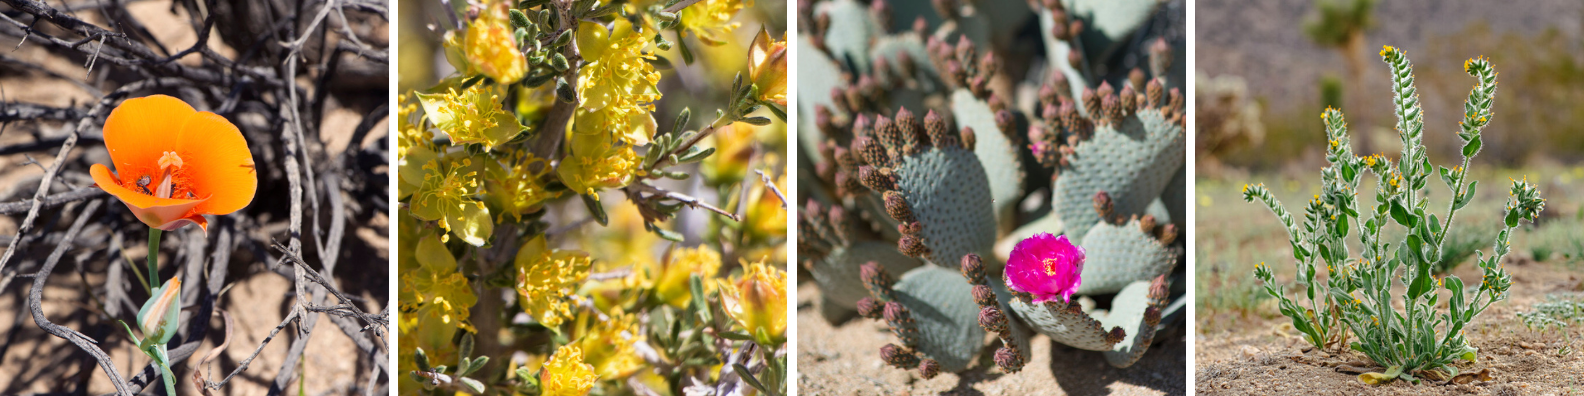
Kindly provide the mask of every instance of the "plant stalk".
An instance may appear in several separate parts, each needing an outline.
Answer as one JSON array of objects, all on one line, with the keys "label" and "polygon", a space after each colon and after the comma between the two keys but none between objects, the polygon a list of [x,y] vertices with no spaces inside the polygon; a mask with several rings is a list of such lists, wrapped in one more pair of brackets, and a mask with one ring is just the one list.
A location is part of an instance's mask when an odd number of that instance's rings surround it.
[{"label": "plant stalk", "polygon": [[160,284],[157,275],[157,261],[159,244],[161,236],[163,232],[161,229],[150,227],[150,231],[148,241],[148,253],[147,257],[148,275],[147,279],[151,296]]}]

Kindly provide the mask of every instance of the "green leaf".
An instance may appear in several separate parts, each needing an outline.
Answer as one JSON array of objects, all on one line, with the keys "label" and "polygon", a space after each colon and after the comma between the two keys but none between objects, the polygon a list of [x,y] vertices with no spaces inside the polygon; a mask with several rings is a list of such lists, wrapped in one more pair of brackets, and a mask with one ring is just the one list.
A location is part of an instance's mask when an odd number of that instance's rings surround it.
[{"label": "green leaf", "polygon": [[1520,218],[1520,211],[1516,209],[1508,209],[1506,213],[1504,221],[1506,227],[1511,228],[1516,227]]},{"label": "green leaf", "polygon": [[602,226],[608,225],[609,219],[607,214],[603,207],[595,196],[584,194],[580,194],[581,199],[596,222]]},{"label": "green leaf", "polygon": [[1457,202],[1454,203],[1453,210],[1457,210],[1462,208],[1472,201],[1477,191],[1477,186],[1478,180],[1470,181],[1470,182],[1466,191],[1463,195],[1457,198]]},{"label": "green leaf", "polygon": [[[1433,291],[1435,286],[1430,273],[1430,265],[1417,265],[1418,270],[1409,287],[1407,296],[1412,300],[1416,300],[1428,292]],[[1410,239],[1414,238],[1410,235]]]},{"label": "green leaf", "polygon": [[743,333],[735,332],[721,332],[716,335],[720,337],[731,340],[744,341],[752,341],[753,337]]},{"label": "green leaf", "polygon": [[464,333],[460,340],[459,351],[459,355],[465,361],[472,353],[475,345],[475,341],[471,333]]},{"label": "green leaf", "polygon": [[489,356],[478,356],[472,360],[470,365],[467,370],[458,373],[458,375],[468,375],[478,371],[483,368],[485,364],[489,361]]},{"label": "green leaf", "polygon": [[739,363],[734,363],[733,366],[738,375],[747,383],[756,389],[766,394],[775,395],[771,391],[757,380],[748,369],[748,368]]},{"label": "green leaf", "polygon": [[707,303],[701,277],[697,274],[691,274],[689,280],[689,286],[693,301],[693,307],[704,321],[709,322],[710,314],[709,316],[710,309]]},{"label": "green leaf", "polygon": [[416,364],[419,371],[427,372],[432,371],[428,358],[422,347],[416,348],[414,358]]},{"label": "green leaf", "polygon": [[671,128],[671,133],[680,133],[686,130],[686,127],[691,117],[691,111],[690,107],[684,107],[678,114],[674,122],[672,130]]},{"label": "green leaf", "polygon": [[485,391],[485,387],[483,383],[475,379],[464,377],[457,377],[460,382],[470,391],[475,394],[483,394]]},{"label": "green leaf", "polygon": [[752,125],[759,126],[764,126],[768,125],[772,123],[771,119],[767,117],[748,117],[740,120],[741,121]]},{"label": "green leaf", "polygon": [[655,227],[655,233],[664,239],[669,240],[675,242],[683,242],[685,238],[681,234],[675,231],[659,227]]},{"label": "green leaf", "polygon": [[677,44],[677,48],[682,55],[685,65],[691,65],[694,61],[694,55],[687,44],[685,40],[680,39],[680,35],[679,38],[676,42]]},{"label": "green leaf", "polygon": [[767,108],[769,108],[772,113],[783,122],[787,122],[787,117],[786,110],[779,105],[774,103],[770,103],[766,102],[765,104]]},{"label": "green leaf", "polygon": [[1476,135],[1463,146],[1462,153],[1464,157],[1472,157],[1478,152],[1482,144],[1482,139],[1480,136]]},{"label": "green leaf", "polygon": [[1415,226],[1416,220],[1413,216],[1407,209],[1403,207],[1400,201],[1395,199],[1390,202],[1390,213],[1392,217],[1397,223],[1411,228]]},{"label": "green leaf", "polygon": [[509,12],[512,26],[516,28],[524,28],[530,25],[531,23],[527,16],[521,11],[517,9],[511,9]]}]

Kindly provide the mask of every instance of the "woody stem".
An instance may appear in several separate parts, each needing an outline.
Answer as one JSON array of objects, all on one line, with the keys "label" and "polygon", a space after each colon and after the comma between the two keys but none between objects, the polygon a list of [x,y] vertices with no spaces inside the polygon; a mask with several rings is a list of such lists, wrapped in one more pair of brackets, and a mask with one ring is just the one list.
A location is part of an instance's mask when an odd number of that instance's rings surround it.
[{"label": "woody stem", "polygon": [[148,268],[148,280],[150,287],[151,296],[159,286],[159,281],[157,275],[157,264],[158,250],[160,238],[163,231],[161,229],[150,227],[147,264]]}]

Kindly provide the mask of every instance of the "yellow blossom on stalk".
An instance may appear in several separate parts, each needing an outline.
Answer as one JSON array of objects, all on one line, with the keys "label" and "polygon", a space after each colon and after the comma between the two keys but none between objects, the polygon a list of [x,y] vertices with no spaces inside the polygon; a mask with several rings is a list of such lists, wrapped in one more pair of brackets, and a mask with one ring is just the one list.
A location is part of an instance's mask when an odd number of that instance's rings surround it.
[{"label": "yellow blossom on stalk", "polygon": [[478,302],[464,274],[457,272],[455,259],[437,236],[424,236],[418,241],[415,254],[421,266],[418,270],[408,274],[409,281],[403,282],[403,289],[410,289],[411,300],[407,300],[403,305],[404,310],[414,311],[420,320],[433,321],[471,331],[476,331],[467,321],[470,315],[470,307]]},{"label": "yellow blossom on stalk", "polygon": [[442,159],[433,160],[423,165],[423,182],[414,193],[411,202],[411,212],[415,217],[427,221],[438,221],[441,227],[474,246],[482,246],[494,227],[484,203],[471,199],[478,189],[477,172],[469,158],[459,160],[449,161]]},{"label": "yellow blossom on stalk", "polygon": [[540,380],[541,396],[583,396],[587,394],[597,378],[592,366],[584,362],[582,351],[576,345],[568,344],[560,347],[550,359],[543,364],[540,373]]},{"label": "yellow blossom on stalk", "polygon": [[502,222],[509,213],[519,223],[522,219],[522,215],[538,211],[542,206],[542,202],[561,196],[561,191],[552,192],[547,189],[544,177],[550,170],[549,162],[525,151],[519,151],[508,155],[505,164],[492,161],[487,165],[486,178],[487,199],[492,199],[493,204],[501,208],[503,212],[497,216]]},{"label": "yellow blossom on stalk", "polygon": [[509,140],[522,132],[524,128],[512,114],[503,110],[502,104],[503,98],[500,86],[478,83],[461,91],[456,87],[445,87],[444,92],[431,94],[417,93],[429,121],[448,135],[454,144],[466,144],[479,143],[484,145],[486,151]]},{"label": "yellow blossom on stalk", "polygon": [[[746,218],[749,234],[762,238],[779,237],[786,235],[787,210],[783,207],[784,202],[761,181],[755,180],[750,182],[754,184],[746,214]],[[774,182],[777,188],[784,193],[787,186],[785,175],[781,175]]]},{"label": "yellow blossom on stalk", "polygon": [[744,1],[738,0],[704,0],[687,7],[681,11],[679,16],[684,30],[710,45],[718,45],[723,44],[731,32],[741,25],[731,21],[735,14],[744,7]]},{"label": "yellow blossom on stalk", "polygon": [[785,274],[778,269],[769,266],[762,261],[745,265],[745,273],[729,282],[722,280],[716,280],[721,290],[721,299],[724,310],[756,340],[760,345],[773,348],[784,342],[784,332],[787,324],[786,311],[787,296]]},{"label": "yellow blossom on stalk", "polygon": [[615,141],[610,137],[592,133],[582,134],[574,132],[570,146],[571,153],[560,162],[557,172],[562,182],[575,193],[594,196],[598,200],[597,190],[622,187],[631,182],[634,174],[638,172],[638,158],[631,145]]},{"label": "yellow blossom on stalk", "polygon": [[654,284],[655,295],[662,301],[674,307],[685,308],[692,297],[690,283],[690,275],[697,274],[703,281],[714,278],[721,264],[720,254],[708,246],[699,246],[694,248],[680,248],[671,252],[670,259],[656,277]]},{"label": "yellow blossom on stalk", "polygon": [[528,69],[525,57],[518,48],[513,36],[513,30],[508,19],[507,2],[486,5],[477,18],[469,24],[463,45],[463,51],[468,62],[477,71],[503,85],[510,85],[520,80],[525,76]]},{"label": "yellow blossom on stalk", "polygon": [[710,185],[727,185],[741,181],[748,174],[748,164],[755,152],[754,143],[758,127],[744,122],[737,122],[719,128],[704,141],[717,151],[700,164],[700,173]]},{"label": "yellow blossom on stalk", "polygon": [[609,29],[602,25],[590,22],[581,22],[576,35],[577,44],[585,63],[578,70],[577,90],[581,101],[574,123],[574,131],[585,133],[614,134],[624,142],[635,145],[647,144],[656,129],[652,114],[654,102],[662,97],[657,87],[660,75],[648,61],[655,59],[654,55],[643,52],[649,40],[642,34],[634,31],[630,22],[618,18]]},{"label": "yellow blossom on stalk", "polygon": [[410,101],[412,93],[405,93],[398,96],[398,113],[397,117],[398,127],[398,157],[405,157],[409,149],[418,146],[424,146],[430,144],[433,139],[433,134],[419,124],[415,124],[413,117],[419,105]]},{"label": "yellow blossom on stalk", "polygon": [[518,273],[516,287],[522,304],[526,311],[542,324],[548,327],[555,327],[571,316],[570,306],[566,300],[572,295],[573,288],[587,278],[591,262],[586,252],[549,249],[543,234],[531,239],[520,248],[515,259],[515,265]]},{"label": "yellow blossom on stalk", "polygon": [[596,320],[596,315],[583,315],[584,324],[590,327],[584,329],[576,343],[584,354],[584,361],[591,365],[600,378],[615,379],[624,378],[636,372],[644,362],[637,354],[634,344],[639,334],[636,314],[625,313],[621,308],[616,308],[605,320]]},{"label": "yellow blossom on stalk", "polygon": [[749,52],[749,78],[758,88],[758,99],[775,103],[786,106],[787,82],[786,48],[787,44],[784,35],[781,40],[772,40],[767,31],[762,28],[755,37]]}]

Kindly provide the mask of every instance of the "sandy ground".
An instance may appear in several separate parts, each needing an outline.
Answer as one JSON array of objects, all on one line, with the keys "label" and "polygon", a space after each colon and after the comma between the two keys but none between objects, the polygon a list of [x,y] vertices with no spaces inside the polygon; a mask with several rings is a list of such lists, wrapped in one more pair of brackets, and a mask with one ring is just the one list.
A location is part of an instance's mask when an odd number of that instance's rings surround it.
[{"label": "sandy ground", "polygon": [[[1465,363],[1458,368],[1467,373],[1489,368],[1495,378],[1491,381],[1457,385],[1427,381],[1417,386],[1398,380],[1384,386],[1372,387],[1357,381],[1356,374],[1340,372],[1334,367],[1340,364],[1371,366],[1365,356],[1353,351],[1315,350],[1297,336],[1286,317],[1249,319],[1232,329],[1197,335],[1196,343],[1196,393],[1209,395],[1232,394],[1404,395],[1448,394],[1545,395],[1584,395],[1584,353],[1577,352],[1584,344],[1584,326],[1575,325],[1560,331],[1537,332],[1527,329],[1515,314],[1521,311],[1531,311],[1533,303],[1544,302],[1547,294],[1581,290],[1580,271],[1563,266],[1516,259],[1505,264],[1514,277],[1513,298],[1493,306],[1474,320],[1464,334],[1479,351],[1476,363]],[[1463,279],[1478,278],[1477,268],[1467,265],[1454,272]]]},{"label": "sandy ground", "polygon": [[[797,393],[806,396],[863,395],[1084,395],[1104,394],[1125,395],[1186,395],[1186,343],[1181,331],[1176,331],[1156,343],[1136,365],[1126,369],[1116,369],[1107,364],[1100,353],[1051,344],[1049,337],[1037,336],[1033,339],[1033,357],[1021,372],[1009,375],[995,366],[992,360],[993,348],[986,347],[978,360],[964,373],[945,373],[926,381],[914,371],[906,371],[884,365],[879,357],[880,346],[895,340],[883,322],[859,318],[834,326],[822,318],[818,310],[819,289],[811,283],[798,288]],[[991,345],[994,336],[987,336],[986,345]]]}]

